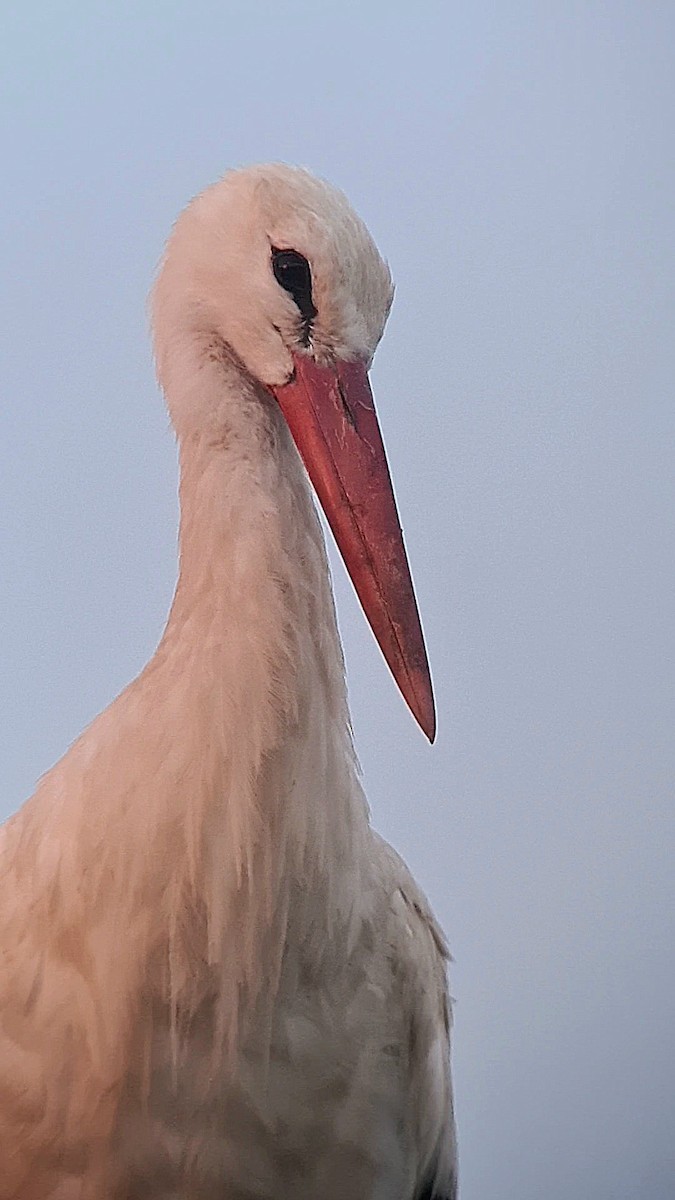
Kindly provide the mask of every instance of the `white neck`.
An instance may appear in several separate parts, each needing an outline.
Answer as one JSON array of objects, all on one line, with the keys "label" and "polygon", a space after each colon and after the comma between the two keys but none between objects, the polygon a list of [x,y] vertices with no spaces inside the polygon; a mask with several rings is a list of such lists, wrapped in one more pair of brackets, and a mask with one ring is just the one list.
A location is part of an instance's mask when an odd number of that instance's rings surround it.
[{"label": "white neck", "polygon": [[[180,576],[164,639],[146,673],[149,703],[163,713],[171,734],[169,779],[165,758],[160,803],[176,804],[167,851],[176,911],[190,898],[203,924],[204,954],[218,975],[224,970],[239,994],[273,997],[286,942],[325,954],[332,936],[348,936],[367,826],[367,812],[352,749],[343,665],[323,536],[299,458],[274,399],[245,375],[223,347],[195,339],[164,378],[171,411],[199,412],[198,431],[181,430],[181,491]],[[173,945],[171,992],[195,1003],[192,947]]]},{"label": "white neck", "polygon": [[191,356],[184,352],[167,388],[170,404],[191,398],[214,415],[200,435],[181,435],[181,572],[166,632],[148,667],[93,724],[41,783],[33,798],[5,829],[4,849],[17,875],[15,894],[33,897],[17,916],[36,955],[23,955],[27,974],[18,983],[31,996],[36,960],[54,973],[40,995],[45,1029],[53,1031],[54,1079],[66,1071],[73,1027],[91,1063],[71,1104],[73,1137],[94,1117],[104,1081],[111,1106],[133,1054],[146,1063],[156,1028],[170,1028],[175,1065],[193,1020],[206,1003],[219,1020],[211,1041],[212,1072],[249,1037],[264,1054],[280,987],[296,994],[298,976],[327,971],[349,953],[360,923],[354,900],[368,894],[359,875],[368,869],[368,816],[351,745],[342,661],[323,539],[297,454],[274,401],[222,356],[195,343]]},{"label": "white neck", "polygon": [[[225,1022],[219,1040],[231,1048],[242,1035],[242,1014],[271,1013],[281,971],[303,969],[283,956],[286,944],[318,963],[337,939],[351,939],[358,917],[353,908],[368,839],[368,817],[352,750],[343,668],[323,538],[298,456],[276,404],[221,354],[196,343],[164,381],[170,404],[192,401],[214,416],[198,434],[181,433],[180,577],[164,638],[144,672],[93,725],[42,783],[19,833],[33,843],[35,868],[43,877],[42,895],[52,915],[57,902],[64,926],[90,921],[101,995],[107,995],[106,1029],[95,1033],[102,1058],[119,1070],[119,1040],[131,1016],[130,1003],[144,988],[177,1013],[193,1012],[215,988]],[[113,959],[105,947],[119,946]],[[59,856],[44,851],[59,845]]]},{"label": "white neck", "polygon": [[[157,659],[173,683],[189,763],[198,763],[206,833],[206,887],[215,889],[206,899],[209,913],[231,900],[223,886],[223,877],[252,892],[261,921],[277,915],[284,888],[321,889],[340,908],[342,877],[331,878],[345,857],[353,855],[366,823],[365,803],[357,780],[350,733],[343,664],[322,532],[298,455],[274,399],[251,383],[223,353],[206,354],[201,346],[201,367],[189,373],[190,387],[199,379],[200,403],[217,415],[217,425],[181,441],[181,500],[180,575],[173,607]],[[217,940],[221,921],[215,920],[211,933]]]}]

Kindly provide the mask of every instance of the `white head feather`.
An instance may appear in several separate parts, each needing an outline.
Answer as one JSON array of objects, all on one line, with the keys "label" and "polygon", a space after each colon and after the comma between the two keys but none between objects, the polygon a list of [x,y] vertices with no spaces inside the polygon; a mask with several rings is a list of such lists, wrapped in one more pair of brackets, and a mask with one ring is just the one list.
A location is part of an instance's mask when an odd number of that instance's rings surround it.
[{"label": "white head feather", "polygon": [[158,375],[169,396],[172,417],[179,434],[200,418],[171,404],[171,365],[185,338],[217,336],[226,344],[254,379],[268,387],[285,383],[293,372],[291,352],[299,347],[301,330],[296,305],[275,279],[271,264],[271,248],[296,250],[309,261],[317,316],[312,326],[310,351],[320,362],[332,358],[357,358],[369,362],[381,337],[393,297],[391,276],[367,229],[340,191],[300,169],[278,164],[234,171],[196,197],[180,216],[170,238],[154,293],[153,310]]}]

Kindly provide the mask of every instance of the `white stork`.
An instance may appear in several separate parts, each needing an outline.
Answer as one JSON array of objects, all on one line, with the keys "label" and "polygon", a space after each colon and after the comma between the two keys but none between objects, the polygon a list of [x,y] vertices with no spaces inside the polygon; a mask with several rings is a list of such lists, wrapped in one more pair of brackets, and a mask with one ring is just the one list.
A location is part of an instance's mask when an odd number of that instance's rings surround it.
[{"label": "white stork", "polygon": [[424,645],[367,373],[393,298],[390,274],[363,224],[340,193],[302,170],[276,165],[232,172],[188,205],[171,235],[153,296],[157,369],[180,446],[180,572],[166,630],[149,665],[73,745],[1,832],[0,946],[0,1199],[21,1200],[451,1200],[456,1179],[444,938],[404,863],[371,828],[352,746],[344,673],[324,543],[303,460],[385,657],[417,721],[432,740],[434,707]]}]

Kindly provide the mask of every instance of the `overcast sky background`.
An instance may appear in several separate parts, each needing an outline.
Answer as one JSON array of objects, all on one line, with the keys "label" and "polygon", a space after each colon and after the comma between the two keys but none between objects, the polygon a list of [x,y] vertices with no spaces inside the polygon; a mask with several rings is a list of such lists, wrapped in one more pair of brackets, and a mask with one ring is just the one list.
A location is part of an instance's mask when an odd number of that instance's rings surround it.
[{"label": "overcast sky background", "polygon": [[675,1192],[674,464],[675,294],[675,8],[666,1],[518,3],[281,2],[44,3],[4,6],[0,20],[0,303],[0,713],[3,815],[14,809],[83,727],[143,665],[157,642],[172,594],[177,520],[175,450],[152,374],[145,300],[164,237],[182,204],[229,166],[274,158],[304,164],[345,188],[392,264],[398,297],[372,374],[428,639],[439,709],[439,741],[430,749],[409,717],[385,669],[338,560],[333,556],[357,739],[376,823],[410,862],[444,922],[455,958],[456,1035],[454,1056],[463,1200],[671,1200]]}]

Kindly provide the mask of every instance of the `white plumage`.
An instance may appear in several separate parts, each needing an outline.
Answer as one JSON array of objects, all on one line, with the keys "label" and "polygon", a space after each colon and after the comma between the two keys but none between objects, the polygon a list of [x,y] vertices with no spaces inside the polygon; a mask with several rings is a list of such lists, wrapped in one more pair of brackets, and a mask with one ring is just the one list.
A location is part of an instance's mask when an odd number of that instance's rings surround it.
[{"label": "white plumage", "polygon": [[[352,749],[344,675],[323,538],[300,457],[274,394],[290,380],[300,353],[318,364],[371,360],[391,303],[391,280],[371,238],[342,195],[302,171],[276,165],[232,173],[189,205],[174,229],[155,290],[153,312],[158,371],[180,444],[180,574],[161,645],[141,675],[89,727],[1,832],[0,1115],[0,1200],[413,1200],[454,1197],[455,1151],[449,1067],[449,1022],[443,937],[405,865],[371,829]],[[315,317],[304,321],[269,265],[275,247],[291,248],[310,262]]]}]

